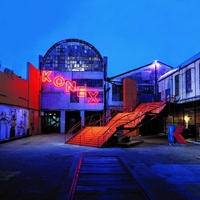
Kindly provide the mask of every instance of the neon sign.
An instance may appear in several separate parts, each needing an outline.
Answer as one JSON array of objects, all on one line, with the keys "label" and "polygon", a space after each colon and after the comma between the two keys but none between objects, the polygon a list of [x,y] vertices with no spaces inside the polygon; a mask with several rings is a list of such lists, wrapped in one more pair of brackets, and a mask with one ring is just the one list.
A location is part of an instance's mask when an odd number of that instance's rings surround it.
[{"label": "neon sign", "polygon": [[98,97],[97,99],[98,92],[88,92],[90,96],[90,98],[88,102],[89,103],[98,103]]},{"label": "neon sign", "polygon": [[[57,75],[52,78],[52,71],[42,71],[42,82],[53,83],[54,86],[58,88],[64,87],[65,88],[65,92],[69,93],[70,92],[77,92],[77,97],[84,98],[87,96],[87,87],[85,86],[76,86],[76,82],[74,81],[65,80],[65,78],[61,75]],[[88,92],[89,98],[88,103],[97,103],[99,102],[98,97],[98,91],[93,92],[89,91]]]}]

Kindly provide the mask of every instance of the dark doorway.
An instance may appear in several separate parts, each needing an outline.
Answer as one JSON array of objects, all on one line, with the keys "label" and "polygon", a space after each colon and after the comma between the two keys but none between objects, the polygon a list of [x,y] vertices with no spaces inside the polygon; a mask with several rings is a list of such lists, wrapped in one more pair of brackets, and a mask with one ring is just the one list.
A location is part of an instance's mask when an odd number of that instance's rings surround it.
[{"label": "dark doorway", "polygon": [[164,121],[163,117],[160,116],[155,118],[151,116],[146,116],[145,119],[142,120],[141,125],[139,130],[140,134],[140,135],[144,136],[155,135],[160,133],[164,133]]},{"label": "dark doorway", "polygon": [[65,127],[65,131],[67,132],[76,124],[81,121],[80,112],[81,111],[66,111],[66,118]]},{"label": "dark doorway", "polygon": [[91,122],[98,126],[101,124],[100,120],[103,114],[103,112],[99,111],[86,111],[85,114],[85,118],[93,117],[91,118],[93,119],[89,122]]},{"label": "dark doorway", "polygon": [[60,111],[44,111],[42,114],[41,118],[42,124],[41,123],[42,127],[42,132],[45,133],[59,133],[60,131]]}]

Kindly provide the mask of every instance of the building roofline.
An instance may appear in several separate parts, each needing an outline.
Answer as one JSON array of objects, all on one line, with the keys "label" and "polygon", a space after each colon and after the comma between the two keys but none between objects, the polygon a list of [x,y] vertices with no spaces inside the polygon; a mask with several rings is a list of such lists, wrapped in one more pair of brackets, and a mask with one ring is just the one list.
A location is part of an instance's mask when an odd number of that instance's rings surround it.
[{"label": "building roofline", "polygon": [[160,77],[159,76],[158,82],[172,75],[181,69],[179,68],[175,68],[167,72]]},{"label": "building roofline", "polygon": [[200,52],[192,56],[191,57],[180,64],[175,68],[166,73],[159,78],[158,81],[160,81],[172,75],[178,71],[184,68],[185,67],[186,67],[197,60],[200,59]]},{"label": "building roofline", "polygon": [[[133,69],[123,73],[119,74],[115,76],[110,77],[109,79],[113,79],[121,76],[129,73],[132,72],[136,71],[140,69],[148,66],[152,64],[153,63],[149,63],[149,64],[144,65],[140,67]],[[158,63],[163,64],[173,69],[173,67],[160,61],[157,61]]]},{"label": "building roofline", "polygon": [[176,67],[178,68],[183,68],[194,62],[199,59],[200,59],[200,52],[198,52],[198,53],[192,56],[188,59],[183,62]]}]

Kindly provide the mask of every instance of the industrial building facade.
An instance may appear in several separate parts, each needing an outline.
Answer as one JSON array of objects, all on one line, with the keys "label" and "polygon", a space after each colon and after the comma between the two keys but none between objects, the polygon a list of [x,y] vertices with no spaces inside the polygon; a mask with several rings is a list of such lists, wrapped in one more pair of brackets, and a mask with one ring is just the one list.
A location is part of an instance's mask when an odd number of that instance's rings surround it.
[{"label": "industrial building facade", "polygon": [[123,81],[125,78],[129,78],[134,80],[136,81],[137,93],[137,103],[150,102],[159,101],[161,97],[160,96],[158,92],[158,87],[157,82],[158,78],[172,69],[172,67],[159,61],[154,61],[154,62],[132,70],[107,79],[108,84],[107,88],[110,88],[109,93],[108,104],[111,106],[122,106],[123,104],[123,90],[126,88],[123,88]]},{"label": "industrial building facade", "polygon": [[40,56],[40,69],[42,78],[41,87],[42,85],[41,94],[41,106],[42,128],[42,132],[58,132],[65,133],[74,125],[78,122],[91,115],[101,115],[105,110],[105,106],[106,102],[104,93],[105,89],[105,81],[107,69],[107,57],[102,57],[98,50],[92,45],[82,40],[74,39],[67,39],[56,43],[47,51],[44,57]]},{"label": "industrial building facade", "polygon": [[48,49],[44,56],[39,56],[39,69],[36,69],[32,64],[28,63],[27,68],[28,76],[26,81],[16,75],[10,70],[6,69],[0,73],[0,140],[5,140],[14,137],[41,132],[47,133],[49,132],[66,133],[79,121],[83,127],[86,118],[93,115],[97,121],[104,113],[114,109],[120,110],[130,106],[135,106],[140,103],[158,101],[171,101],[172,104],[169,110],[170,114],[170,118],[165,118],[175,125],[182,124],[191,125],[195,126],[195,131],[199,134],[200,120],[199,104],[200,98],[200,55],[198,54],[180,65],[179,67],[174,69],[170,66],[161,62],[157,61],[110,78],[107,75],[107,57],[102,57],[98,50],[92,45],[82,40],[76,39],[66,39],[56,43]]},{"label": "industrial building facade", "polygon": [[184,124],[188,132],[191,136],[196,137],[196,140],[199,139],[200,129],[200,52],[182,63],[176,68],[170,71],[159,78],[158,83],[159,87],[159,91],[158,91],[162,101],[171,102],[171,106],[169,108],[169,114],[168,123],[177,126],[180,124]]}]

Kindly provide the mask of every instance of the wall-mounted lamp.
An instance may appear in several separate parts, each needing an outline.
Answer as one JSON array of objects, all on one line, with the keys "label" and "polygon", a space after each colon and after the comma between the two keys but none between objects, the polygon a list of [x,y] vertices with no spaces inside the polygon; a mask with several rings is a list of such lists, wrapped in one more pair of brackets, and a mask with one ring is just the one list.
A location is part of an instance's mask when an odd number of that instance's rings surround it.
[{"label": "wall-mounted lamp", "polygon": [[189,124],[190,117],[186,115],[184,118],[186,125],[186,129],[188,129],[188,122]]}]

